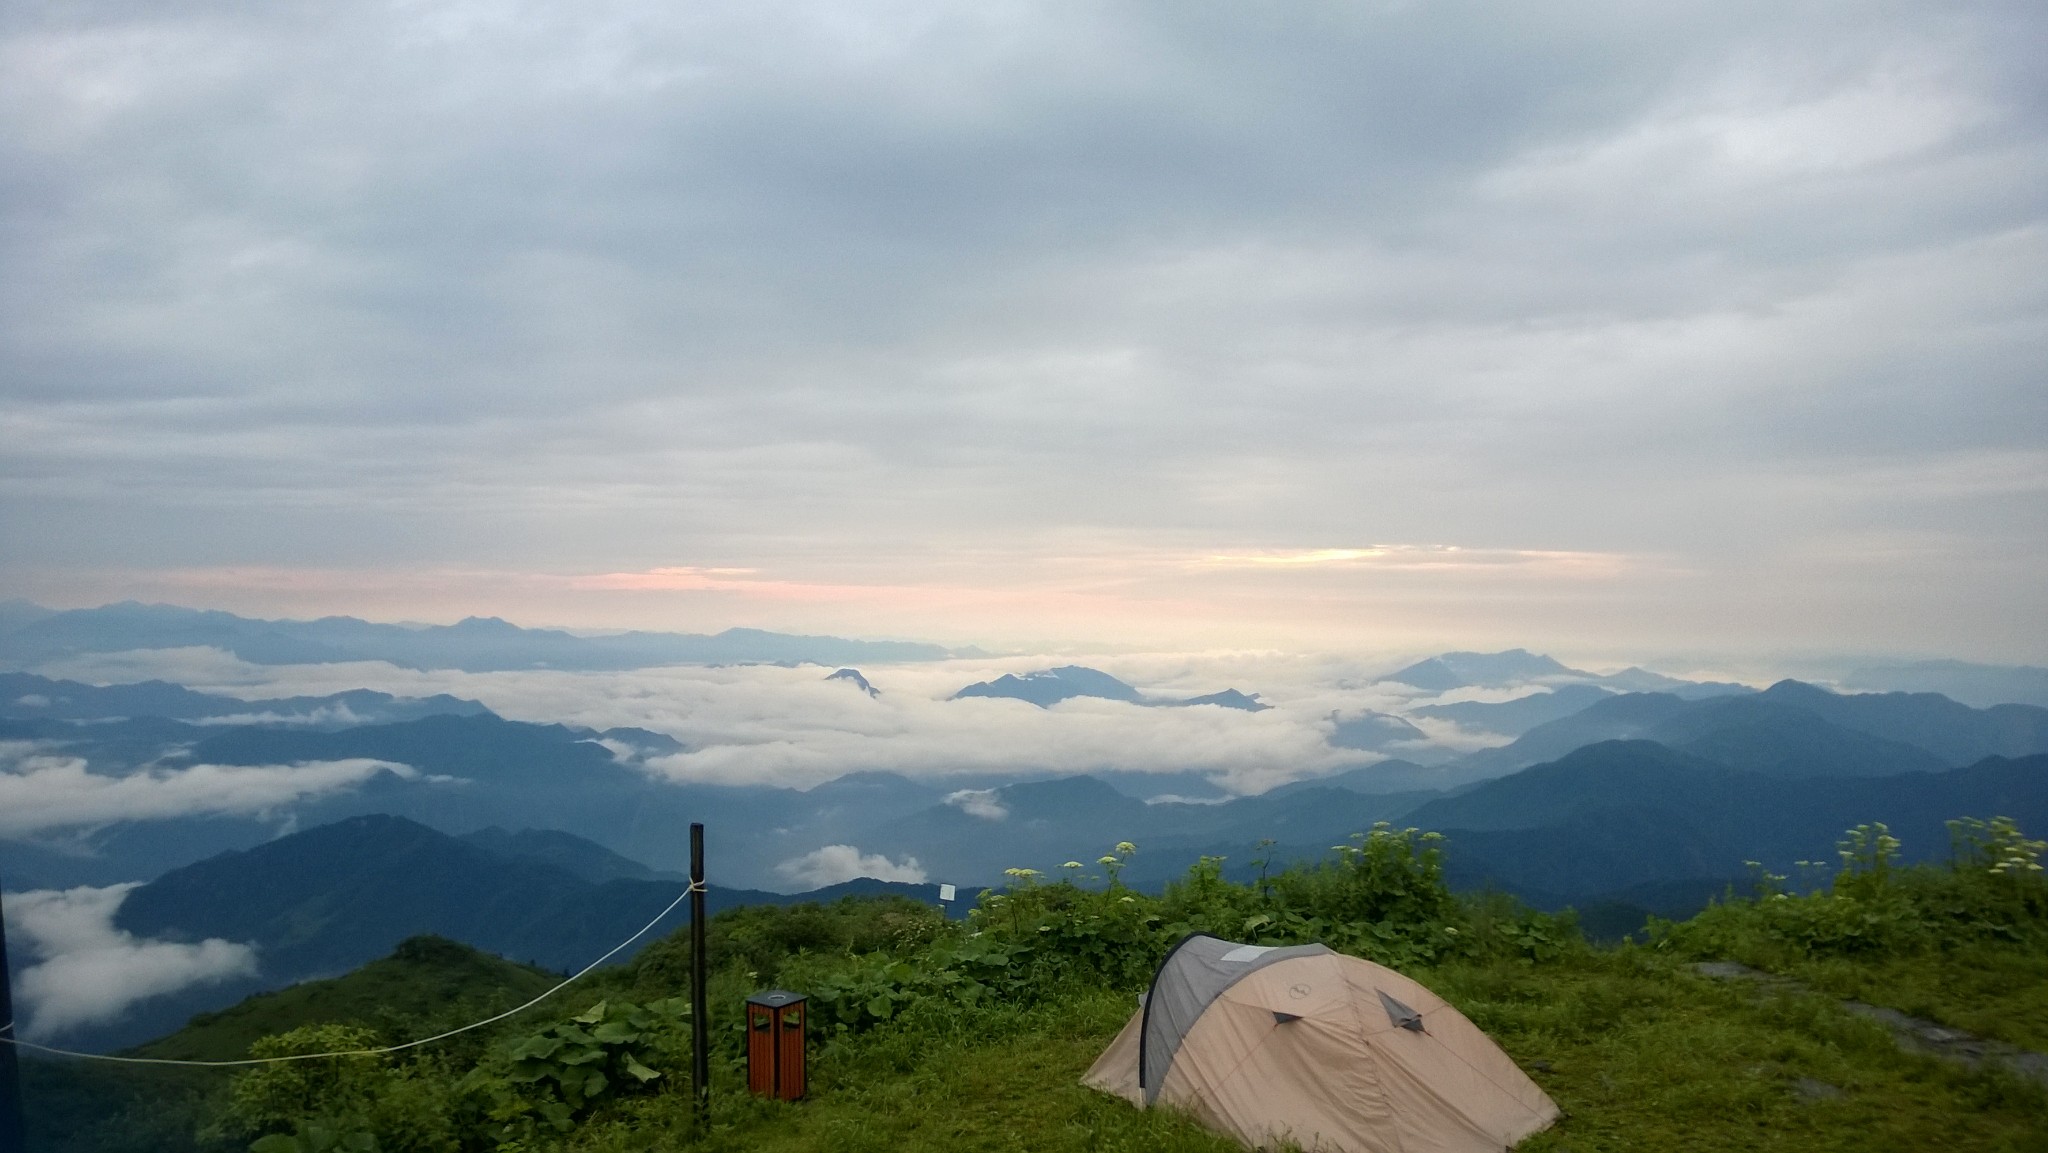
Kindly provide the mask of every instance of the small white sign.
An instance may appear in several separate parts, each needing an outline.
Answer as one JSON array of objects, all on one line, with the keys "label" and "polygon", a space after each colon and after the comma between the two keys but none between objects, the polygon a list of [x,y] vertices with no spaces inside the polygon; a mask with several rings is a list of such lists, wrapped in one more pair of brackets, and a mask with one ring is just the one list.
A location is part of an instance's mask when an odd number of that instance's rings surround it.
[{"label": "small white sign", "polygon": [[956,889],[954,885],[948,884],[941,884],[939,887],[939,900],[943,902],[949,902],[956,899]]}]

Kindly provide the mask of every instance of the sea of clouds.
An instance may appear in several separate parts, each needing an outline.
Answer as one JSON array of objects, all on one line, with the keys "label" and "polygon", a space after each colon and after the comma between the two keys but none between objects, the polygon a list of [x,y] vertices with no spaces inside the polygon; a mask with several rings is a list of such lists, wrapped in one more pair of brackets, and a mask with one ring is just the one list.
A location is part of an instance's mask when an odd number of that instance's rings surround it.
[{"label": "sea of clouds", "polygon": [[[478,700],[508,719],[605,729],[627,725],[669,734],[687,749],[642,762],[648,772],[679,781],[811,787],[852,771],[885,770],[925,779],[1120,770],[1204,774],[1228,791],[1244,793],[1378,759],[1375,754],[1330,746],[1336,720],[1368,711],[1395,711],[1416,694],[1405,686],[1374,681],[1392,665],[1384,659],[1258,652],[1045,655],[862,666],[880,694],[871,698],[818,666],[681,666],[599,673],[534,670],[478,673],[400,668],[379,662],[281,666],[252,665],[210,648],[84,656],[42,667],[43,674],[102,683],[159,677],[206,691],[251,699],[371,688],[413,697],[443,692]],[[1100,668],[1159,698],[1187,697],[1235,687],[1274,707],[1258,713],[1217,707],[1149,708],[1081,697],[1046,708],[1008,699],[948,699],[968,683],[1070,663]],[[1418,720],[1435,744],[1477,748],[1500,739]]]},{"label": "sea of clouds", "polygon": [[[871,697],[819,666],[681,666],[617,672],[411,670],[379,662],[276,666],[250,664],[213,648],[84,655],[40,667],[45,675],[102,684],[158,678],[242,699],[334,693],[364,687],[412,697],[444,693],[478,700],[507,719],[607,728],[636,727],[668,734],[686,746],[680,753],[640,759],[622,745],[615,753],[659,780],[811,787],[853,771],[886,770],[937,782],[961,778],[945,801],[986,820],[1006,816],[989,779],[1104,770],[1204,776],[1228,793],[1255,793],[1285,782],[1371,762],[1381,755],[1330,745],[1336,721],[1368,712],[1398,712],[1418,699],[1506,699],[1534,688],[1460,690],[1438,696],[1377,679],[1401,662],[1391,658],[1268,652],[1057,654],[862,666],[880,695]],[[0,742],[0,837],[44,837],[129,821],[203,815],[288,813],[295,802],[358,787],[380,774],[416,777],[414,767],[369,758],[258,767],[192,764],[172,755],[127,775],[108,775],[49,742]],[[130,885],[7,894],[8,925],[35,961],[16,982],[28,1034],[46,1037],[118,1018],[144,998],[255,973],[257,957],[248,945],[219,940],[185,943],[137,940],[112,923]],[[1044,708],[1009,699],[949,699],[967,684],[1065,664],[1086,664],[1128,681],[1153,699],[1184,698],[1237,687],[1272,707],[1256,712],[1215,707],[1153,708],[1082,697]],[[782,862],[774,872],[796,890],[862,877],[924,883],[922,864],[835,842]],[[1436,748],[1470,749],[1503,739],[1413,717]]]}]

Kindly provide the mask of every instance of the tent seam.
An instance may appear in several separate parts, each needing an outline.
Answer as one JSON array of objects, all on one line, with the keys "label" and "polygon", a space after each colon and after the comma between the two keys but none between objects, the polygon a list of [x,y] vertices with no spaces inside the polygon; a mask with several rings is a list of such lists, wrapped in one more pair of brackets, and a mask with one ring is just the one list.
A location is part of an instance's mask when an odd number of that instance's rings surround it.
[{"label": "tent seam", "polygon": [[1335,967],[1349,995],[1344,999],[1352,1014],[1354,1026],[1359,1029],[1366,1056],[1373,1066],[1373,1079],[1382,1101],[1389,1111],[1389,1123],[1387,1129],[1392,1138],[1395,1153],[1405,1153],[1405,1146],[1398,1124],[1392,1122],[1391,1103],[1387,1101],[1385,1080],[1380,1071],[1381,1064],[1376,1047],[1370,1039],[1376,1034],[1369,1031],[1362,1016],[1361,999],[1348,966],[1340,964]]},{"label": "tent seam", "polygon": [[[1147,1043],[1150,1035],[1150,1015],[1155,1003],[1159,980],[1176,954],[1185,946],[1197,938],[1205,937],[1223,944],[1236,944],[1209,932],[1197,931],[1188,934],[1175,944],[1156,970],[1142,1010],[1144,1018],[1141,1024],[1139,1063],[1139,1085],[1148,1105],[1157,1097],[1157,1092],[1148,1092],[1145,1083]],[[1298,954],[1288,957],[1262,957],[1251,961],[1211,996],[1188,1026],[1189,1031],[1207,1009],[1252,973],[1273,965],[1315,956],[1340,956],[1321,941],[1300,946],[1285,946],[1279,948],[1322,948],[1323,954]],[[1177,1043],[1167,1059],[1167,1068],[1160,1073],[1161,1085],[1182,1045]]]}]

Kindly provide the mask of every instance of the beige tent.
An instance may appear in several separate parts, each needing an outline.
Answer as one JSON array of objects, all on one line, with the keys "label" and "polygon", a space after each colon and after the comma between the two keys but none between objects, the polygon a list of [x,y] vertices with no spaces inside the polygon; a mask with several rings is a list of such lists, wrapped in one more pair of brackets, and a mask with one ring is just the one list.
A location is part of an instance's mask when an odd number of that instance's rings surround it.
[{"label": "beige tent", "polygon": [[1388,968],[1315,945],[1279,948],[1244,946],[1199,933],[1182,941],[1163,962],[1141,1007],[1085,1076],[1082,1082],[1146,1107],[1169,1106],[1256,1149],[1290,1140],[1303,1149],[1345,1153],[1497,1153],[1557,1120],[1559,1109],[1482,1030],[1420,984]]}]

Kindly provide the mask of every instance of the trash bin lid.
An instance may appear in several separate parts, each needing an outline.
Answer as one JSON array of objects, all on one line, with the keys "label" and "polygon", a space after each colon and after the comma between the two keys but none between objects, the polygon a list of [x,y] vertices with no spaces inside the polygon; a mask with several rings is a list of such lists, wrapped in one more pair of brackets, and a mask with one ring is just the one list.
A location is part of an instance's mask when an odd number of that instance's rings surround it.
[{"label": "trash bin lid", "polygon": [[773,990],[755,994],[746,998],[747,1003],[774,1008],[779,1008],[805,1001],[806,995],[783,990]]}]

